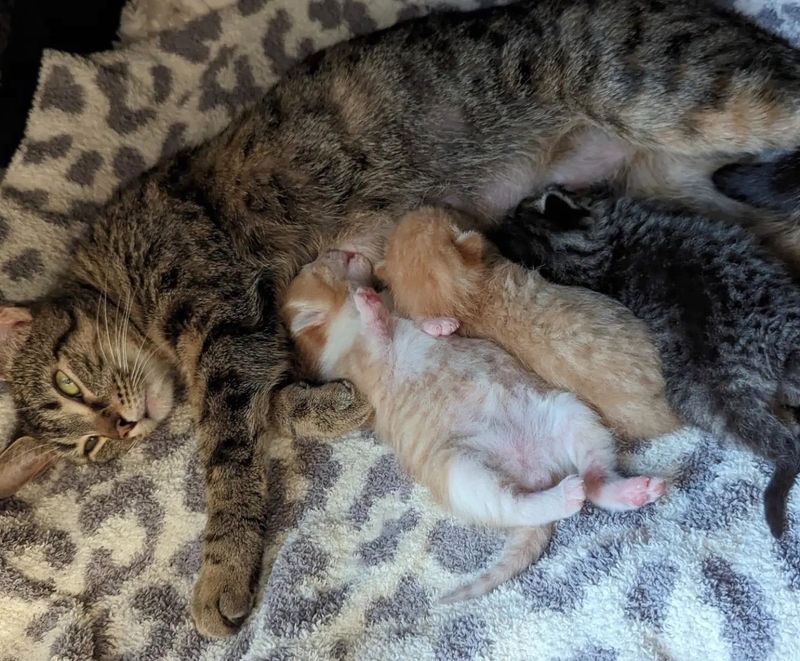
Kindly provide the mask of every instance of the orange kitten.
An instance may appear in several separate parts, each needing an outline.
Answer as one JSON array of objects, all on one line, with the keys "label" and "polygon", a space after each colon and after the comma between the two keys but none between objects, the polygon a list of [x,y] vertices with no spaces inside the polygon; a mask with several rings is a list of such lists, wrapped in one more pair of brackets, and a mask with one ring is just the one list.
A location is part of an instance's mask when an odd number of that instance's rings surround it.
[{"label": "orange kitten", "polygon": [[625,439],[651,438],[677,429],[681,424],[667,402],[659,355],[644,324],[622,305],[605,296],[586,289],[552,284],[539,275],[500,257],[479,233],[460,231],[455,222],[457,215],[444,209],[427,207],[406,215],[390,238],[384,260],[377,273],[390,287],[398,310],[417,320],[424,331],[441,337],[458,329],[463,336],[489,338],[517,357],[523,364],[553,386],[574,392],[598,411],[609,426]]},{"label": "orange kitten", "polygon": [[614,439],[593,411],[572,394],[550,389],[493,342],[456,336],[437,339],[420,330],[412,321],[393,315],[380,295],[369,287],[373,274],[368,260],[355,252],[331,251],[303,269],[288,289],[282,311],[301,358],[324,379],[348,378],[370,399],[375,411],[375,431],[392,447],[407,473],[429,489],[440,503],[465,520],[512,530],[501,561],[475,582],[444,597],[449,601],[483,594],[528,566],[539,554],[549,538],[551,523],[580,511],[585,498],[602,507],[615,510],[634,509],[658,498],[665,490],[663,479],[645,477],[621,478],[615,472]]}]

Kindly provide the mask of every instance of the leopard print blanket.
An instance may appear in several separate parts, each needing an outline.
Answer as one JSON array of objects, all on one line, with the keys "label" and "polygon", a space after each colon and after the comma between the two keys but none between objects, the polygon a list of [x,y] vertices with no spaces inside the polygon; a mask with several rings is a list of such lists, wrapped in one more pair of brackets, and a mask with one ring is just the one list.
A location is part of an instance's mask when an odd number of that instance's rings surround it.
[{"label": "leopard print blanket", "polygon": [[[779,543],[766,534],[759,497],[767,480],[767,465],[692,430],[661,439],[622,459],[626,470],[667,474],[673,487],[664,501],[636,512],[611,514],[590,508],[562,523],[542,560],[482,600],[439,606],[435,597],[492,564],[503,541],[494,533],[464,526],[446,516],[402,474],[392,456],[365,433],[326,443],[301,438],[280,440],[269,460],[271,494],[268,547],[259,599],[252,616],[237,636],[219,642],[201,638],[193,627],[186,606],[198,567],[204,512],[203,478],[194,454],[192,430],[183,410],[168,425],[122,460],[97,467],[60,466],[0,505],[0,659],[469,659],[796,659],[800,628],[800,501],[794,489],[788,534]],[[375,30],[432,8],[415,0],[230,0],[227,7],[183,19],[171,13],[172,28],[147,37],[147,20],[123,30],[124,46],[86,59],[47,52],[24,141],[0,185],[0,297],[19,301],[40,295],[64,263],[70,243],[114,189],[165,156],[215,133],[301,56],[354,34]],[[735,0],[736,8],[800,43],[800,4],[778,0]],[[466,10],[492,0],[450,0],[436,5]],[[0,435],[8,432],[7,393],[0,390]],[[201,0],[179,0],[182,8],[209,4]]]}]

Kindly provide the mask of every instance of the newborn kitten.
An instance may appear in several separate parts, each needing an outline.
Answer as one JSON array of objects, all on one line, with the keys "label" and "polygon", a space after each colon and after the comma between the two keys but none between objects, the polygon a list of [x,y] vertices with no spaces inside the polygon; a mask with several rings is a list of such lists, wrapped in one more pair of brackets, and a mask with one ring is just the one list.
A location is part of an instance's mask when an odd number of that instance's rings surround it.
[{"label": "newborn kitten", "polygon": [[378,269],[378,276],[390,285],[397,310],[419,321],[423,330],[435,335],[448,334],[458,328],[463,336],[491,339],[520,360],[522,364],[556,388],[569,390],[594,407],[609,426],[626,439],[650,438],[673,431],[681,424],[667,402],[659,355],[645,324],[618,302],[587,289],[553,284],[538,274],[502,258],[478,232],[463,232],[455,225],[456,215],[443,209],[428,207],[407,214],[389,240],[384,263]]},{"label": "newborn kitten", "polygon": [[589,287],[619,300],[647,323],[660,349],[670,402],[686,421],[717,435],[730,434],[775,463],[775,471],[765,494],[766,519],[774,536],[779,537],[784,530],[786,499],[800,467],[800,447],[797,424],[787,408],[800,406],[800,291],[783,265],[744,230],[694,215],[668,211],[629,200],[589,199],[589,209],[561,190],[552,190],[523,202],[504,224],[489,235],[505,256],[541,270],[542,275],[559,283]]},{"label": "newborn kitten", "polygon": [[585,498],[606,509],[621,510],[637,508],[656,499],[664,492],[664,480],[647,477],[621,478],[615,473],[614,440],[589,407],[569,393],[546,389],[536,378],[492,342],[455,336],[438,340],[419,329],[412,321],[393,315],[379,295],[369,286],[372,276],[370,263],[358,253],[331,251],[303,269],[288,289],[282,311],[301,358],[325,379],[348,378],[370,399],[375,411],[375,430],[394,450],[403,467],[441,503],[459,517],[480,524],[513,529],[500,563],[472,584],[462,587],[444,598],[449,601],[481,595],[522,570],[540,554],[550,530],[540,528],[580,511]]}]

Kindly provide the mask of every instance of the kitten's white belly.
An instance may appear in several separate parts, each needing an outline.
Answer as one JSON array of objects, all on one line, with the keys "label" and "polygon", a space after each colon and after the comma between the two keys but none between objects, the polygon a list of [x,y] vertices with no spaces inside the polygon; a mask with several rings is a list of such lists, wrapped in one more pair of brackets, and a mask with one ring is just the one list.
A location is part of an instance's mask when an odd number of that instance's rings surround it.
[{"label": "kitten's white belly", "polygon": [[533,488],[540,482],[548,482],[552,473],[561,473],[569,463],[570,420],[576,410],[586,407],[572,395],[555,391],[541,392],[536,383],[513,358],[489,342],[458,337],[434,339],[415,328],[412,322],[402,319],[395,332],[394,343],[395,362],[392,367],[391,383],[383,400],[384,406],[378,407],[376,425],[378,433],[387,437],[398,450],[405,448],[414,457],[422,456],[429,447],[450,441],[491,457],[491,461]]}]

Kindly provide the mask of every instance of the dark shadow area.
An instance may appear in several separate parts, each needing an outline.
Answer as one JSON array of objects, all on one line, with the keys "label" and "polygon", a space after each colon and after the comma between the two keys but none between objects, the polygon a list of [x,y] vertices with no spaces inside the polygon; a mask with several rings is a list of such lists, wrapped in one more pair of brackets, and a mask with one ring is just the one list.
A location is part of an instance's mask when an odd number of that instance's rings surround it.
[{"label": "dark shadow area", "polygon": [[28,113],[35,90],[43,49],[50,48],[81,55],[109,49],[116,36],[124,0],[0,0],[0,114],[0,168],[6,167],[22,138]]}]

